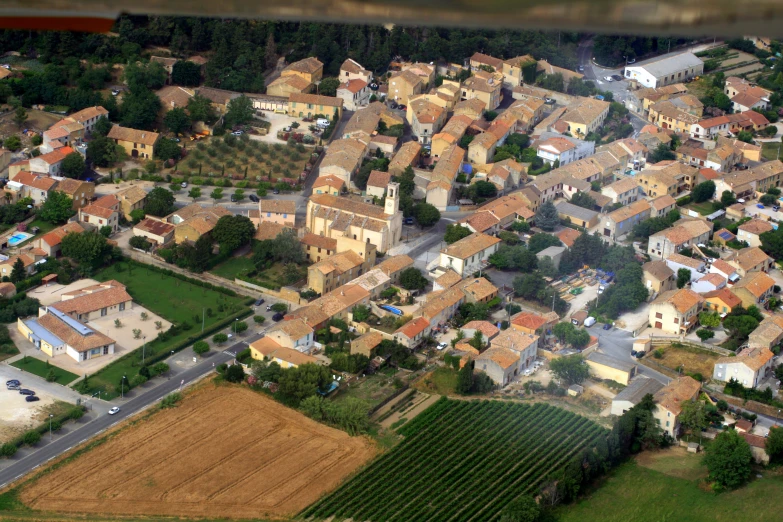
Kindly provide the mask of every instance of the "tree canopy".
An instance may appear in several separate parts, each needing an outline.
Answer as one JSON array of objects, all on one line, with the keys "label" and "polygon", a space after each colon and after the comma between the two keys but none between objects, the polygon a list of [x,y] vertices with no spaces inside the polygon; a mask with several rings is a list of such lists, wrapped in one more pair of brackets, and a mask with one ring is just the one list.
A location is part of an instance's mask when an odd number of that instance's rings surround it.
[{"label": "tree canopy", "polygon": [[700,183],[694,187],[691,195],[694,202],[698,203],[712,199],[715,193],[716,187],[714,181],[708,179],[707,181]]},{"label": "tree canopy", "polygon": [[550,369],[557,377],[565,381],[566,384],[579,384],[589,377],[589,368],[582,355],[575,354],[573,355],[557,358],[550,361]]},{"label": "tree canopy", "polygon": [[311,396],[315,395],[318,389],[324,389],[332,380],[331,370],[327,367],[310,363],[296,367],[288,368],[282,371],[278,381],[280,394],[281,393],[299,401]]},{"label": "tree canopy", "polygon": [[471,234],[471,230],[456,223],[447,225],[446,230],[444,237],[444,241],[448,244],[451,244]]},{"label": "tree canopy", "polygon": [[39,217],[43,220],[53,224],[61,224],[66,222],[75,212],[72,199],[64,192],[56,190],[49,194],[47,198],[42,205],[39,212]]},{"label": "tree canopy", "polygon": [[722,488],[732,489],[741,486],[750,478],[753,458],[749,444],[734,430],[725,430],[720,432],[707,449],[704,461],[708,469],[709,478]]},{"label": "tree canopy", "polygon": [[146,203],[144,208],[145,214],[159,217],[163,217],[173,212],[175,208],[175,201],[174,194],[170,191],[161,187],[156,187],[147,194]]},{"label": "tree canopy", "polygon": [[419,269],[414,267],[410,267],[400,272],[400,286],[408,290],[421,290],[425,288],[428,282]]},{"label": "tree canopy", "polygon": [[546,231],[551,231],[560,225],[560,219],[556,208],[551,201],[547,201],[539,207],[538,211],[535,218],[535,224],[540,228]]},{"label": "tree canopy", "polygon": [[191,122],[190,117],[183,107],[176,107],[169,110],[165,115],[163,119],[164,124],[168,130],[176,134],[181,133],[190,128]]},{"label": "tree canopy", "polygon": [[247,123],[251,121],[254,113],[252,102],[247,96],[243,95],[228,101],[227,110],[225,116],[225,125],[228,127]]},{"label": "tree canopy", "polygon": [[198,86],[201,82],[201,66],[193,62],[180,60],[175,63],[172,69],[172,73],[171,77],[174,84],[191,87]]},{"label": "tree canopy", "polygon": [[61,241],[61,250],[63,255],[77,261],[84,268],[88,271],[96,269],[109,261],[112,255],[112,248],[107,242],[106,238],[96,231],[91,232],[75,233],[68,233]]},{"label": "tree canopy", "polygon": [[429,227],[434,225],[439,221],[441,216],[440,213],[436,207],[428,203],[420,203],[415,207],[416,219],[420,226],[425,227]]},{"label": "tree canopy", "polygon": [[212,237],[220,246],[221,253],[227,254],[233,252],[240,247],[249,243],[255,233],[255,227],[248,217],[240,215],[231,215],[229,216],[222,216],[218,221],[212,231]]},{"label": "tree canopy", "polygon": [[85,160],[79,152],[73,152],[64,157],[61,167],[61,174],[65,177],[77,179],[84,174],[85,168]]}]

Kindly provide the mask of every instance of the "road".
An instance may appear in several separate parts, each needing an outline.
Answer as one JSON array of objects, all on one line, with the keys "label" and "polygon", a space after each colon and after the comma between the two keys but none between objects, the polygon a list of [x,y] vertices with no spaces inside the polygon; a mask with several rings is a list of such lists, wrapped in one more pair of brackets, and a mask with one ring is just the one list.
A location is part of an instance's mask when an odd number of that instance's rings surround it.
[{"label": "road", "polygon": [[[603,324],[597,324],[592,327],[587,329],[591,336],[599,338],[599,350],[605,354],[620,360],[629,361],[633,361],[631,354],[634,338],[630,332],[616,328],[609,330],[602,330]],[[637,374],[654,379],[664,384],[668,384],[672,379],[663,374],[640,364],[637,364]]]},{"label": "road", "polygon": [[175,374],[173,379],[166,380],[121,404],[121,411],[112,416],[100,413],[96,418],[81,425],[77,421],[65,425],[69,431],[63,435],[55,435],[53,441],[48,443],[48,436],[44,436],[36,449],[0,471],[0,488],[22,477],[42,465],[90,439],[152,405],[167,395],[213,371],[215,366],[231,361],[236,354],[245,348],[247,344],[261,338],[262,334],[254,334],[224,350],[207,357],[202,361],[190,368]]}]

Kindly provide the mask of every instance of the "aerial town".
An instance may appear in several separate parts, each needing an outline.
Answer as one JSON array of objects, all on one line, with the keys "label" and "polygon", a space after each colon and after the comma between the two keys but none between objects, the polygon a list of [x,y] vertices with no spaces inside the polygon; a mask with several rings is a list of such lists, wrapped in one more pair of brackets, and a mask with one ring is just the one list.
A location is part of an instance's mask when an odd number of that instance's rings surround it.
[{"label": "aerial town", "polygon": [[689,39],[409,28],[122,16],[109,35],[5,31],[0,62],[0,321],[0,377],[7,384],[0,401],[0,518],[133,519],[561,521],[592,520],[725,520],[725,513],[754,513],[744,520],[779,520],[783,451],[780,349],[783,345],[783,211],[783,41],[760,37]]}]

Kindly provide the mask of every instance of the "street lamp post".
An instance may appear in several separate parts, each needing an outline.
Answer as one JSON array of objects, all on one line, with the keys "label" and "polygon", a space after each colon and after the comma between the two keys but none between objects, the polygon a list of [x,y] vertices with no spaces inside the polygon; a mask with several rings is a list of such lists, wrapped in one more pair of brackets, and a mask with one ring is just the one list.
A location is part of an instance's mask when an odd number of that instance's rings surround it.
[{"label": "street lamp post", "polygon": [[142,336],[143,340],[143,354],[142,365],[144,365],[145,356],[146,346],[146,336]]},{"label": "street lamp post", "polygon": [[50,441],[53,440],[52,427],[52,422],[53,414],[49,414],[50,433]]},{"label": "street lamp post", "polygon": [[124,374],[121,381],[121,399],[124,399],[124,383],[126,379],[126,377]]},{"label": "street lamp post", "polygon": [[234,329],[233,327],[234,331],[234,335],[236,336],[237,334],[236,327],[238,320],[238,318],[235,318]]}]

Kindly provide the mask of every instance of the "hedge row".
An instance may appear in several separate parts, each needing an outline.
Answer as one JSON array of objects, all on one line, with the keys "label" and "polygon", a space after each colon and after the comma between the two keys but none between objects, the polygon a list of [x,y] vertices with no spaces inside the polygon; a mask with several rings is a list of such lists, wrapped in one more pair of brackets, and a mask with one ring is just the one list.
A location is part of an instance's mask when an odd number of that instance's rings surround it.
[{"label": "hedge row", "polygon": [[159,273],[176,278],[194,285],[215,291],[231,297],[236,297],[237,293],[230,289],[220,286],[219,286],[186,276],[174,271],[168,269],[164,269],[150,264],[140,262],[130,258],[124,257],[120,262],[124,262],[130,264]]},{"label": "hedge row", "polygon": [[[51,419],[51,427],[52,431],[59,431],[64,423],[69,420],[75,420],[81,418],[85,411],[84,406],[75,406],[66,412],[55,416]],[[2,445],[5,448],[9,446],[14,446],[18,448],[31,441],[30,432],[38,433],[38,439],[49,432],[50,426],[48,420],[38,426]],[[12,456],[13,453],[9,455],[5,454],[7,450],[0,454],[0,457],[5,456]]]}]

